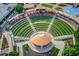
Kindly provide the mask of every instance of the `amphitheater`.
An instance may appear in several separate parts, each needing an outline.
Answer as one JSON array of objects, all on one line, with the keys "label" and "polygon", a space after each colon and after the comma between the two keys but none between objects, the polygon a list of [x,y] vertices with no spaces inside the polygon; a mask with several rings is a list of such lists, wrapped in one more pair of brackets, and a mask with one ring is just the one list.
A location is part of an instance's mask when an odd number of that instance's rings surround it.
[{"label": "amphitheater", "polygon": [[[79,24],[79,22],[73,17],[63,12],[55,11],[50,10],[50,9],[38,7],[39,8],[32,9],[34,10],[29,10],[15,16],[9,20],[8,20],[6,24],[6,28],[8,31],[9,32],[5,31],[3,37],[5,36],[8,40],[10,39],[10,42],[9,40],[8,42],[10,46],[9,47],[7,51],[10,50],[8,51],[12,51],[14,48],[15,46],[16,48],[16,50],[20,52],[20,55],[23,55],[23,50],[22,46],[26,44],[28,44],[29,47],[34,51],[40,53],[48,52],[49,51],[55,47],[59,49],[60,50],[58,54],[59,55],[61,55],[63,50],[65,46],[65,42],[63,41],[70,39],[74,40],[73,41],[73,45],[75,45],[75,41],[74,36],[73,34],[76,29],[78,28]],[[10,36],[9,37],[9,38],[6,37]],[[40,33],[44,33],[42,34]],[[47,33],[47,37],[46,35]],[[44,34],[45,33],[45,36]],[[4,51],[3,52],[4,54]]]}]

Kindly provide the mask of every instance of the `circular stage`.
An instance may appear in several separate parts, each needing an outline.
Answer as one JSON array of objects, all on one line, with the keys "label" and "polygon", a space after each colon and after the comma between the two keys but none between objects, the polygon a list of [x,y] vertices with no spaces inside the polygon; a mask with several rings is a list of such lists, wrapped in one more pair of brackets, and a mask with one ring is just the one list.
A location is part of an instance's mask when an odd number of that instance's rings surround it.
[{"label": "circular stage", "polygon": [[47,52],[53,48],[53,45],[52,40],[54,40],[52,35],[50,33],[46,32],[38,32],[34,33],[30,38],[30,42],[29,45],[31,49],[37,52],[42,53]]}]

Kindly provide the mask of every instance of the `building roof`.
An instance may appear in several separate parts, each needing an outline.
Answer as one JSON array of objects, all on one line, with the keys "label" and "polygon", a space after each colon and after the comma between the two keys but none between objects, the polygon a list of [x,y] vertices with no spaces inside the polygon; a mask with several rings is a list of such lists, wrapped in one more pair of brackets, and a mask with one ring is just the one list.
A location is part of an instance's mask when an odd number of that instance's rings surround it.
[{"label": "building roof", "polygon": [[0,3],[0,20],[1,22],[3,18],[7,16],[5,15],[8,15],[10,11],[14,8],[16,4],[14,3],[5,3],[7,4],[3,3]]},{"label": "building roof", "polygon": [[32,4],[26,4],[25,2],[24,6],[25,10],[27,8],[31,8],[35,6]]},{"label": "building roof", "polygon": [[48,45],[46,44],[50,43],[52,38],[50,34],[46,32],[41,32],[43,33],[37,33],[37,34],[32,36],[31,38],[31,42],[36,45],[41,46]]}]

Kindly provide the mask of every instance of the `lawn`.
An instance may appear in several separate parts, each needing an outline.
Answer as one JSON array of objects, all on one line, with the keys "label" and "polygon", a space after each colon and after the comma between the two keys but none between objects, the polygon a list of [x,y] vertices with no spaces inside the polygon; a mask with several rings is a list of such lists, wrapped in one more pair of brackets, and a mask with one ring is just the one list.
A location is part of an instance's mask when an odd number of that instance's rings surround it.
[{"label": "lawn", "polygon": [[66,3],[62,4],[59,4],[59,6],[63,7],[68,6],[68,4],[64,4]]},{"label": "lawn", "polygon": [[63,21],[59,20],[61,19],[56,19],[53,24],[51,29],[50,32],[53,36],[57,36],[66,35],[73,34],[74,32],[74,30],[67,24]]},{"label": "lawn", "polygon": [[[61,20],[56,18],[49,32],[54,36],[68,35],[73,34],[74,31],[68,24]],[[27,20],[23,20],[19,22],[14,25],[11,29],[12,33],[13,31],[14,36],[18,36],[29,37],[32,35],[33,31]],[[46,31],[48,27],[49,23],[50,23],[52,18],[50,17],[49,17],[45,16],[47,17],[43,16],[45,17],[41,16],[36,17],[38,16],[34,17],[31,17],[32,22],[34,26],[37,31]]]},{"label": "lawn", "polygon": [[44,22],[42,21],[49,22],[50,22],[52,18],[53,17],[47,16],[32,16],[34,17],[30,17],[30,18],[32,22],[32,23],[41,21]]},{"label": "lawn", "polygon": [[57,56],[59,52],[59,49],[55,47],[53,47],[51,51],[51,54],[49,55],[53,56]]},{"label": "lawn", "polygon": [[24,44],[26,45],[23,45],[23,49],[28,51],[29,49],[29,48],[28,44]]},{"label": "lawn", "polygon": [[63,11],[65,10],[61,7],[57,7],[59,8],[56,8],[56,10],[64,12]]},{"label": "lawn", "polygon": [[12,27],[11,30],[13,32],[14,36],[20,36],[27,37],[25,36],[29,37],[32,33],[32,31],[31,27],[30,27],[28,22],[26,21],[28,20],[23,20],[19,22]]},{"label": "lawn", "polygon": [[40,4],[45,7],[52,8],[53,6],[49,4],[43,3],[44,4]]}]

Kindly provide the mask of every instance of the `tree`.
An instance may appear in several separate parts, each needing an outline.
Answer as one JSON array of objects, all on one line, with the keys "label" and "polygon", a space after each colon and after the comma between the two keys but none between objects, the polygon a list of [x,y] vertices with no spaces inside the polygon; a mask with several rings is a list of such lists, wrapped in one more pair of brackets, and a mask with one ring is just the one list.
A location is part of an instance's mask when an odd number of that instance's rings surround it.
[{"label": "tree", "polygon": [[7,55],[12,56],[18,56],[20,54],[18,52],[14,51],[11,52]]},{"label": "tree", "polygon": [[67,56],[77,56],[76,49],[74,48],[67,48],[66,50],[65,48],[64,55]]},{"label": "tree", "polygon": [[76,42],[75,46],[74,47],[65,49],[64,54],[66,56],[79,56],[79,27],[74,33],[75,38]]},{"label": "tree", "polygon": [[24,47],[23,48],[27,50],[29,50],[29,46],[26,44],[22,46]]},{"label": "tree", "polygon": [[76,46],[79,46],[79,27],[74,33],[75,38],[76,42]]},{"label": "tree", "polygon": [[24,6],[24,3],[18,3],[18,5]]},{"label": "tree", "polygon": [[76,52],[76,53],[79,57],[79,27],[74,33],[75,38],[76,42],[75,46]]},{"label": "tree", "polygon": [[23,7],[22,5],[18,4],[17,4],[15,8],[15,11],[18,13],[22,13],[24,8]]},{"label": "tree", "polygon": [[75,38],[79,39],[79,27],[74,33]]}]

